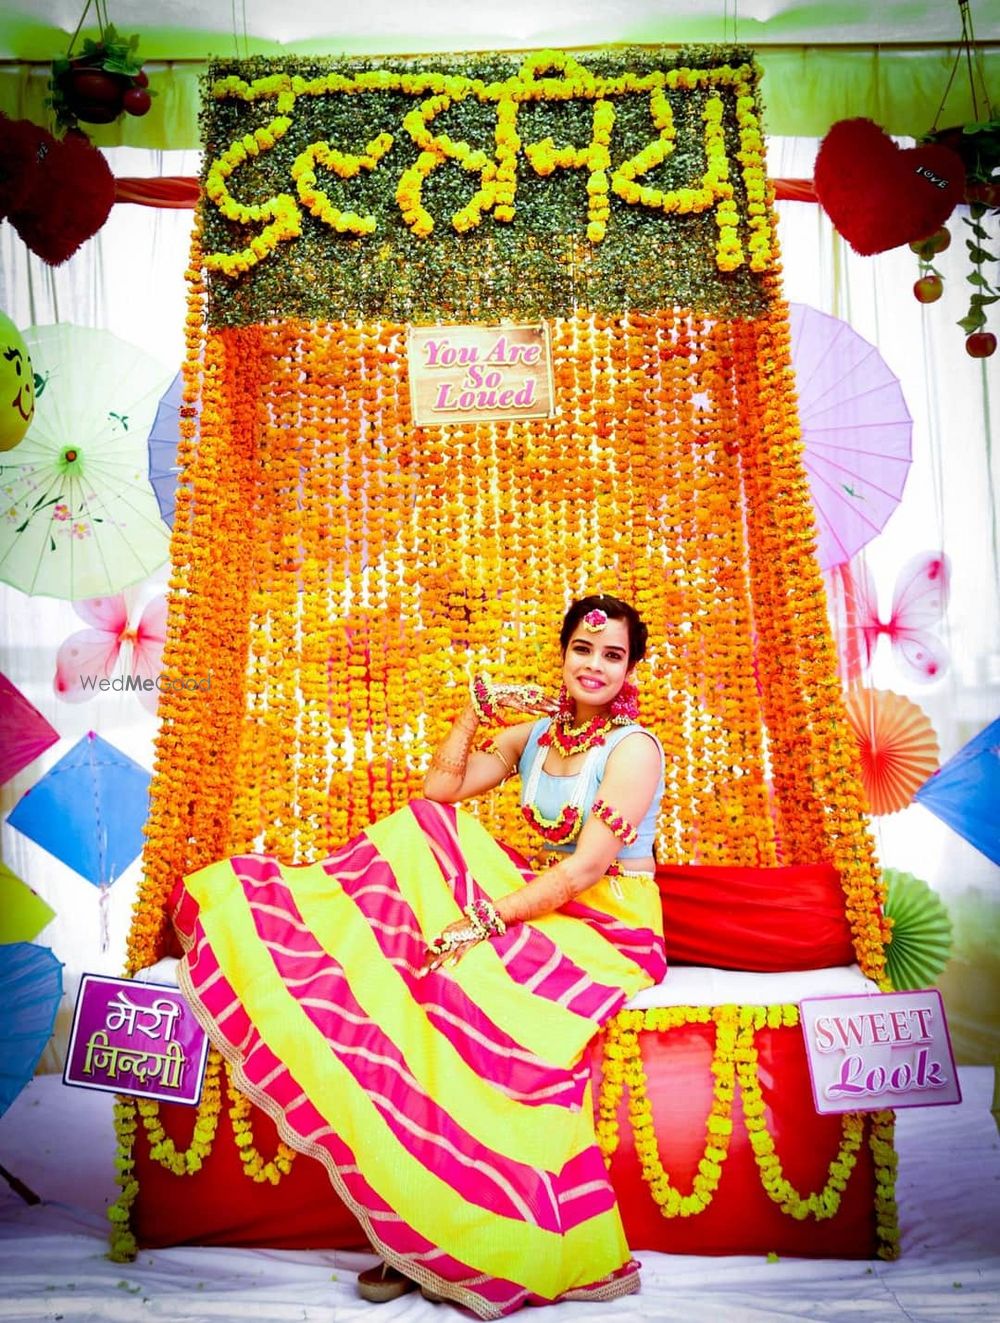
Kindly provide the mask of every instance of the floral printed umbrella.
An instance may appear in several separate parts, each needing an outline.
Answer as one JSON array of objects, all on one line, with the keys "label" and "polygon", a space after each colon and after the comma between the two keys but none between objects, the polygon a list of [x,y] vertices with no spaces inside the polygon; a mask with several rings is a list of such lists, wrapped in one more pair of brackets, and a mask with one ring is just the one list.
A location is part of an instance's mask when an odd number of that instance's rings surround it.
[{"label": "floral printed umbrella", "polygon": [[876,349],[843,321],[804,304],[790,304],[791,346],[806,467],[818,531],[818,559],[823,570],[847,562],[882,529],[899,502],[911,462],[912,423],[899,382]]},{"label": "floral printed umbrella", "polygon": [[107,332],[65,324],[30,328],[24,333],[37,379],[35,417],[28,435],[16,450],[5,455],[0,470],[0,579],[27,593],[74,600],[110,595],[152,573],[167,561],[169,536],[148,478],[147,433],[169,373],[142,351]]}]

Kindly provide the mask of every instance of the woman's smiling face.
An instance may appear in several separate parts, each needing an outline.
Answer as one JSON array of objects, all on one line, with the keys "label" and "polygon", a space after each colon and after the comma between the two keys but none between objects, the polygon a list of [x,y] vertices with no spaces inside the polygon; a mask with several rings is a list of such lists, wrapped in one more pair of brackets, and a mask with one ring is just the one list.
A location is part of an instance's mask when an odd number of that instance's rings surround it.
[{"label": "woman's smiling face", "polygon": [[588,712],[608,708],[630,675],[628,626],[625,620],[609,619],[599,633],[591,632],[581,620],[569,639],[563,659],[562,677],[568,694],[580,713],[581,708]]}]

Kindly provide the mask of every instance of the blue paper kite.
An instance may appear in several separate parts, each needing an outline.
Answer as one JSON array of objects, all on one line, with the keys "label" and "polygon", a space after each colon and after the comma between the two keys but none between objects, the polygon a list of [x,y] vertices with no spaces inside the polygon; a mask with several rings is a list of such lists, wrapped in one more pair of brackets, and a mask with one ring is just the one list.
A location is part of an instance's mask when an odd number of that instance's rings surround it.
[{"label": "blue paper kite", "polygon": [[995,863],[1000,865],[1000,718],[997,718],[960,750],[916,791],[914,798]]},{"label": "blue paper kite", "polygon": [[139,854],[144,842],[142,828],[148,813],[149,772],[91,730],[23,796],[7,819],[9,823],[96,886],[106,887],[115,881]]}]

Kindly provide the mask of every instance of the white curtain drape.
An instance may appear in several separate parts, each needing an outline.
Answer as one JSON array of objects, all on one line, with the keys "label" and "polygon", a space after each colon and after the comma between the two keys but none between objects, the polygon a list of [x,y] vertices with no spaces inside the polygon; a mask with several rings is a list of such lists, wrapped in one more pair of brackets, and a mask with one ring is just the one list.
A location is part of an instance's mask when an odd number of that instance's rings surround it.
[{"label": "white curtain drape", "polygon": [[[953,566],[951,601],[940,631],[950,653],[950,666],[933,684],[918,686],[897,667],[883,638],[868,683],[908,696],[929,714],[945,761],[1000,713],[1000,603],[997,550],[998,459],[991,446],[990,418],[999,414],[996,359],[977,361],[967,356],[957,319],[965,314],[970,287],[961,208],[949,222],[954,242],[934,263],[945,279],[944,298],[924,307],[912,295],[918,259],[905,247],[869,259],[855,256],[815,203],[781,203],[779,207],[786,297],[843,319],[875,346],[900,381],[914,423],[912,464],[901,504],[863,555],[877,585],[884,618],[899,568],[917,552],[945,550]],[[69,603],[25,594],[0,583],[0,669],[55,725],[61,740],[0,789],[3,861],[52,906],[56,916],[37,940],[50,946],[66,966],[66,1005],[46,1065],[57,1068],[79,976],[84,972],[119,973],[139,872],[138,859],[103,898],[88,883],[6,823],[7,816],[26,791],[91,728],[151,770],[155,721],[130,694],[105,694],[73,706],[55,698],[53,683],[56,650],[69,633],[84,626]],[[59,321],[106,329],[147,351],[171,374],[181,365],[185,308],[184,278],[192,213],[119,204],[103,229],[63,266],[53,270],[30,255],[9,225],[0,226],[0,306],[22,328]],[[956,955],[940,980],[958,1052],[965,1061],[987,1062],[1000,1052],[1000,870],[920,805],[873,822],[882,866],[915,873],[936,888],[950,907],[956,927]],[[118,148],[106,151],[115,175],[194,175],[198,170],[197,154]],[[811,177],[818,142],[784,137],[770,142],[769,169],[774,177]],[[167,567],[128,594],[134,611],[166,585]]]}]

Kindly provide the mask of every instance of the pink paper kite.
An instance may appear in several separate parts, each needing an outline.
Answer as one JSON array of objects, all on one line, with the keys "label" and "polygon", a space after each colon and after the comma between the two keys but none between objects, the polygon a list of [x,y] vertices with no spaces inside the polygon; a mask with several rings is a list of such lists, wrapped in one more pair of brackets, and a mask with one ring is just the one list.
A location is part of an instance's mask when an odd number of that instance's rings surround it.
[{"label": "pink paper kite", "polygon": [[58,732],[16,686],[0,672],[0,784],[4,784],[58,740]]}]

